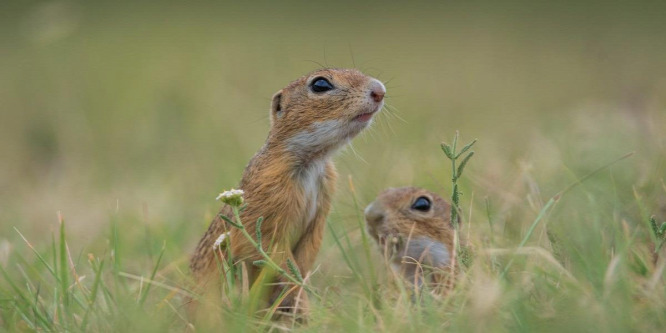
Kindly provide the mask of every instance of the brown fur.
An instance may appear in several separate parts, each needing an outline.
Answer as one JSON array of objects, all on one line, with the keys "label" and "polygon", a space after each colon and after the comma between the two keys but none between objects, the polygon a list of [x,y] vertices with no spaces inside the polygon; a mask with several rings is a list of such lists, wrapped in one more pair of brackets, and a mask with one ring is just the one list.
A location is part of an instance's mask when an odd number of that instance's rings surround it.
[{"label": "brown fur", "polygon": [[[310,271],[320,247],[337,175],[331,159],[332,153],[346,143],[369,124],[354,119],[361,114],[378,111],[383,103],[371,100],[371,92],[385,93],[381,83],[355,70],[341,69],[325,69],[311,73],[296,80],[274,95],[270,112],[271,128],[265,144],[247,165],[240,183],[247,207],[241,214],[241,220],[250,234],[254,236],[256,220],[260,217],[265,218],[261,228],[264,249],[276,249],[274,254],[284,266],[287,257],[293,260],[304,276]],[[260,255],[236,228],[230,227],[218,216],[213,221],[198,245],[191,259],[191,270],[201,293],[213,293],[220,279],[212,246],[220,234],[230,230],[231,252],[235,261],[244,261],[249,270],[250,285],[257,277],[259,271],[251,262],[260,259]],[[311,136],[317,136],[316,128],[327,121],[334,121],[342,127],[330,138],[319,140],[309,140]],[[324,93],[314,93],[310,88],[310,83],[317,77],[326,77],[337,89]],[[281,305],[288,307],[295,304],[295,291],[285,298]],[[219,213],[231,218],[231,209],[225,206]],[[273,299],[284,288],[277,285],[272,293]],[[308,179],[316,181],[309,191],[306,183]],[[310,208],[313,203],[316,207],[314,214]]]},{"label": "brown fur", "polygon": [[[456,261],[454,245],[454,229],[450,219],[451,205],[445,200],[436,194],[421,188],[409,187],[390,188],[382,192],[373,203],[366,208],[366,219],[368,232],[378,244],[384,254],[392,258],[394,268],[399,271],[408,282],[416,284],[414,278],[423,278],[424,282],[439,293],[444,294],[453,287],[456,268]],[[425,239],[443,244],[448,252],[448,260],[444,260],[443,256],[432,258],[440,253],[432,248],[426,249],[423,253],[409,250],[414,248],[418,242]],[[412,209],[413,203],[422,195],[431,201],[431,208],[425,212]],[[416,272],[416,277],[412,276]]]}]

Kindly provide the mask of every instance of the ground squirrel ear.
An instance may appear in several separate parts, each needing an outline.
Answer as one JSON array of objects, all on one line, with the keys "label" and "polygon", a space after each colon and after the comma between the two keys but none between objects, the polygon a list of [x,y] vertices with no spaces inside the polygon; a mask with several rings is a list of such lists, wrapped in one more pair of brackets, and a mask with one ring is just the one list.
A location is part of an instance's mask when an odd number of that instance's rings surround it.
[{"label": "ground squirrel ear", "polygon": [[281,90],[275,94],[272,98],[271,113],[271,118],[281,116],[283,111],[282,106],[282,90]]}]

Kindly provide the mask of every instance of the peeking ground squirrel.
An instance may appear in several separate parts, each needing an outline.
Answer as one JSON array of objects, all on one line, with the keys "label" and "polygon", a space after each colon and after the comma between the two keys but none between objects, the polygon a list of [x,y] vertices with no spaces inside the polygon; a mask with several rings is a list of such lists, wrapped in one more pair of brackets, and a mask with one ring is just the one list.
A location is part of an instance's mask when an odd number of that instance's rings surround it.
[{"label": "peeking ground squirrel", "polygon": [[412,187],[390,188],[382,192],[365,210],[365,217],[369,234],[376,241],[384,255],[389,258],[392,268],[400,274],[409,283],[419,288],[425,285],[439,294],[444,294],[451,289],[454,282],[455,272],[454,229],[450,219],[451,205],[439,196],[424,189]]},{"label": "peeking ground squirrel", "polygon": [[[244,191],[246,207],[239,215],[249,234],[254,235],[256,222],[259,217],[264,217],[261,227],[263,248],[280,258],[276,261],[286,269],[286,260],[291,259],[303,275],[310,270],[319,251],[324,231],[326,218],[329,212],[337,175],[331,159],[332,154],[358,134],[370,124],[374,114],[382,108],[386,90],[381,82],[353,69],[322,69],[311,73],[292,82],[273,96],[270,112],[271,127],[264,146],[256,153],[245,169],[239,187]],[[214,292],[220,277],[213,248],[214,243],[221,234],[230,231],[231,254],[236,262],[245,261],[250,285],[257,279],[260,269],[252,265],[253,261],[262,259],[259,253],[237,228],[230,226],[217,215],[199,243],[191,259],[190,268],[202,293]],[[280,307],[289,309],[295,305],[295,291],[283,298]],[[286,286],[276,285],[270,293],[272,303]],[[224,206],[219,214],[232,218],[231,208]],[[274,282],[286,282],[279,275]]]}]

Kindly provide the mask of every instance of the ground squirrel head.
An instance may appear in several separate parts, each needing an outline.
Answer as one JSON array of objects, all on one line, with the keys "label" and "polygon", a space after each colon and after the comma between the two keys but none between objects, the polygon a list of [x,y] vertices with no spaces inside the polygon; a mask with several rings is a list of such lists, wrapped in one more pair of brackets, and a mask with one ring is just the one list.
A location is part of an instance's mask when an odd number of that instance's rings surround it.
[{"label": "ground squirrel head", "polygon": [[417,187],[403,187],[401,188],[390,188],[382,192],[365,210],[365,215],[368,233],[375,239],[384,254],[391,258],[394,268],[399,269],[410,281],[416,274],[416,266],[432,267],[441,268],[449,266],[454,258],[453,244],[454,230],[450,219],[451,205],[435,193]]},{"label": "ground squirrel head", "polygon": [[342,145],[347,142],[370,124],[374,114],[382,108],[386,89],[381,82],[354,69],[322,69],[313,72],[294,81],[273,96],[270,114],[271,128],[269,140],[276,144],[285,145],[285,150],[301,155],[315,155],[324,154]]}]

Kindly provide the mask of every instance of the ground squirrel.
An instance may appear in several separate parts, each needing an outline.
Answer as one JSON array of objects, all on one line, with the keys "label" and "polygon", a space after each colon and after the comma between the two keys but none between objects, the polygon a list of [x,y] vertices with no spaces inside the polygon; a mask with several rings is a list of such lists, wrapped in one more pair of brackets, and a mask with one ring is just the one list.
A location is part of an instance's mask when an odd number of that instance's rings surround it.
[{"label": "ground squirrel", "polygon": [[451,205],[435,193],[420,188],[410,187],[390,188],[382,192],[365,210],[365,216],[368,232],[377,243],[385,256],[390,259],[391,266],[411,284],[419,288],[426,285],[440,294],[445,294],[454,284],[455,252],[453,248],[454,234],[454,229],[450,219]]},{"label": "ground squirrel", "polygon": [[[244,192],[246,207],[241,213],[241,219],[246,229],[254,236],[256,220],[260,217],[264,218],[261,228],[264,249],[274,249],[278,243],[283,267],[287,257],[293,261],[304,276],[311,269],[321,244],[327,216],[329,212],[337,175],[331,157],[334,152],[347,143],[370,124],[374,114],[382,108],[386,91],[382,83],[353,69],[322,69],[311,73],[292,82],[273,96],[270,113],[271,127],[264,145],[248,163],[239,186]],[[199,243],[190,262],[190,267],[195,279],[204,294],[215,289],[210,283],[218,283],[220,278],[212,245],[221,234],[230,231],[231,251],[235,261],[244,261],[248,269],[250,284],[256,279],[259,269],[252,265],[253,261],[261,259],[258,252],[237,229],[229,226],[217,215]],[[281,306],[287,308],[295,305],[293,292],[282,301]],[[284,287],[277,285],[271,293],[273,301]],[[220,214],[233,218],[229,207],[223,207]]]}]

